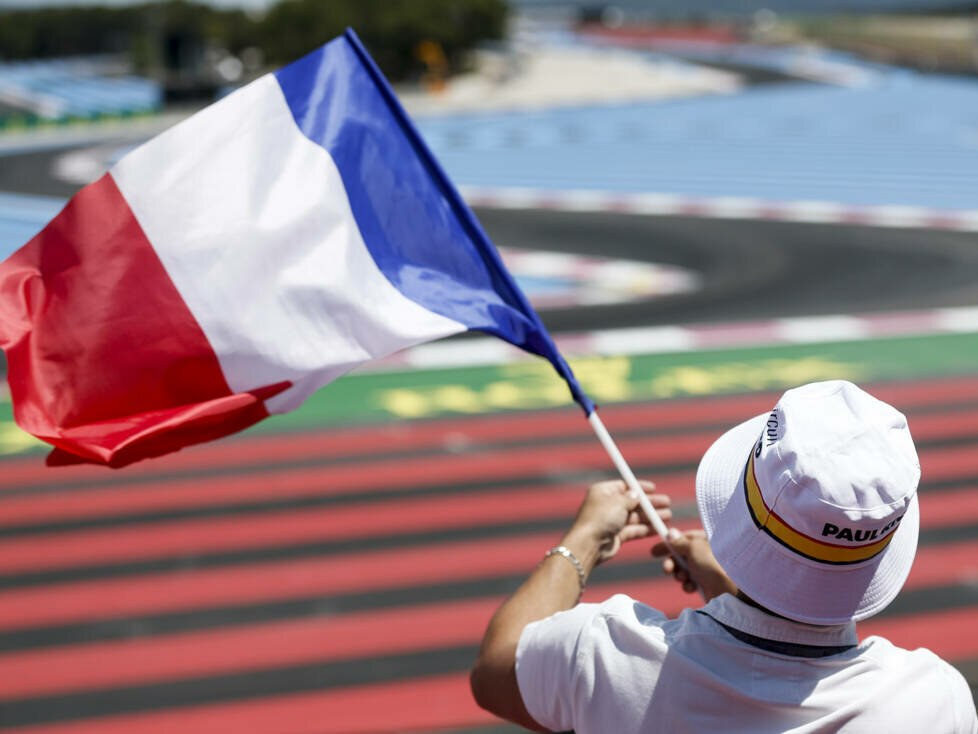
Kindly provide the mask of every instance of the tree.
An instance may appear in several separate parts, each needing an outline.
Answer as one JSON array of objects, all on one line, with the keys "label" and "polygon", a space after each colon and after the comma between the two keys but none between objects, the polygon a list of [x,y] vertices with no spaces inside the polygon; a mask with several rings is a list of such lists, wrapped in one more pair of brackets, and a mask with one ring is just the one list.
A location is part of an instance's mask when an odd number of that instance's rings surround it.
[{"label": "tree", "polygon": [[277,66],[293,61],[342,33],[347,26],[353,26],[386,74],[396,80],[418,77],[426,68],[417,51],[422,41],[438,44],[451,70],[458,70],[464,62],[465,52],[482,41],[503,38],[508,8],[504,0],[286,0],[272,7],[263,18],[254,18],[239,10],[223,10],[188,0],[169,0],[125,7],[73,7],[0,11],[0,58],[17,59],[127,52],[138,69],[145,73],[161,66],[172,69],[194,62],[195,53],[206,46],[215,46],[236,54],[249,47],[259,47],[269,63]]}]

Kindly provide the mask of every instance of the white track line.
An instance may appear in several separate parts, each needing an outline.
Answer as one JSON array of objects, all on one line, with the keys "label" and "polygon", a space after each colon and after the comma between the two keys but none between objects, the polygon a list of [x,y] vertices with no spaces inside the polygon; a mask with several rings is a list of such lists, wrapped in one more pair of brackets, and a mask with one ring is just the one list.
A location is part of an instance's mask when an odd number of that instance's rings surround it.
[{"label": "white track line", "polygon": [[619,193],[583,190],[567,191],[521,188],[460,187],[469,204],[479,207],[505,209],[536,209],[584,212],[608,212],[653,215],[694,216],[712,218],[769,220],[814,223],[835,223],[900,228],[925,228],[961,231],[978,231],[978,210],[949,210],[904,206],[863,206],[824,201],[785,201],[738,197],[699,197],[654,193]]},{"label": "white track line", "polygon": [[[587,333],[558,335],[555,340],[564,357],[607,356],[689,352],[702,350],[774,345],[822,343],[905,336],[918,336],[946,333],[978,332],[978,306],[850,316],[845,315],[787,318],[768,321],[613,329]],[[510,364],[534,358],[497,338],[478,338],[420,345],[365,366],[362,371],[449,368]]]}]

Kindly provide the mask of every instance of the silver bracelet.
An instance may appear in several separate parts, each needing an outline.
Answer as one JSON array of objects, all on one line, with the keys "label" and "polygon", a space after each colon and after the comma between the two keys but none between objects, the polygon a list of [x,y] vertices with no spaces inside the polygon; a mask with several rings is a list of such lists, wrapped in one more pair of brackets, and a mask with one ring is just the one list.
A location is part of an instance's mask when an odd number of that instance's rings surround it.
[{"label": "silver bracelet", "polygon": [[544,556],[545,559],[553,555],[559,555],[565,558],[572,563],[576,570],[579,578],[580,588],[582,592],[586,584],[586,575],[583,566],[570,549],[561,545],[553,548],[547,551]]}]

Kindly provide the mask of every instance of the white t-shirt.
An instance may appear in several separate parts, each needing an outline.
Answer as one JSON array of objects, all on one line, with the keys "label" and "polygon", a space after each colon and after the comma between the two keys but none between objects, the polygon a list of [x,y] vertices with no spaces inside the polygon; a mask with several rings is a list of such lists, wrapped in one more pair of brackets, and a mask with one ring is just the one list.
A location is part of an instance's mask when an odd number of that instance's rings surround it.
[{"label": "white t-shirt", "polygon": [[686,610],[675,620],[622,594],[599,604],[583,604],[525,627],[515,656],[518,685],[527,710],[538,723],[555,731],[574,730],[577,734],[684,733],[734,734],[797,733],[879,733],[978,734],[978,722],[970,690],[961,674],[927,649],[904,650],[879,637],[870,637],[851,649],[820,657],[800,657],[827,652],[810,646],[837,648],[857,644],[855,624],[816,628],[771,616],[726,593],[697,610]]}]

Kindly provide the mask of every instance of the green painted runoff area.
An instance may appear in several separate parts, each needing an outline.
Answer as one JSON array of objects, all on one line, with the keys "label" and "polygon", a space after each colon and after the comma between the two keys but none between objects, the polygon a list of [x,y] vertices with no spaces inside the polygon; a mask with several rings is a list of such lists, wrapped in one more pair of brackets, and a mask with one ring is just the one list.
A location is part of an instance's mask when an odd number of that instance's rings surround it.
[{"label": "green painted runoff area", "polygon": [[[880,380],[978,374],[978,334],[965,333],[841,342],[724,349],[691,352],[585,358],[570,360],[583,388],[598,404],[783,389],[806,382],[841,378],[863,383]],[[364,372],[343,377],[312,396],[300,410],[263,421],[248,432],[286,432],[333,426],[454,415],[470,415],[556,407],[571,404],[568,390],[546,361],[535,359],[510,365],[387,372]],[[13,422],[9,397],[0,398],[0,455],[43,450],[47,447],[20,431]]]}]

